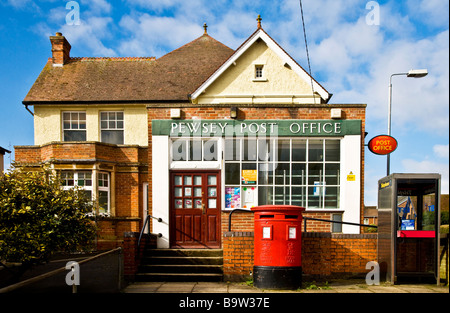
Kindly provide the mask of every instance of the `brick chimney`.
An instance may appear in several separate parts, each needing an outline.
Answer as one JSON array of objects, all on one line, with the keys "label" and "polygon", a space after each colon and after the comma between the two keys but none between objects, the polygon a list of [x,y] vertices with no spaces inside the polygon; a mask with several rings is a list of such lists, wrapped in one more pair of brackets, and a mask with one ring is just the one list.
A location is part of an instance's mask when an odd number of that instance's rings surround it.
[{"label": "brick chimney", "polygon": [[52,47],[52,60],[53,66],[58,67],[62,67],[70,58],[70,52],[71,46],[64,36],[59,32],[57,32],[55,36],[50,36],[50,39]]}]

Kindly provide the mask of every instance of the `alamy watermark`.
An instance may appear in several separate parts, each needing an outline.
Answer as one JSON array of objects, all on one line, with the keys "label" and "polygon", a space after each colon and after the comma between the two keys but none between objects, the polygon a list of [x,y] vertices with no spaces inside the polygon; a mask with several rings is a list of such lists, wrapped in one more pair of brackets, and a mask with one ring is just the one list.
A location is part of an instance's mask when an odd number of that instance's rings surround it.
[{"label": "alamy watermark", "polygon": [[366,16],[366,24],[370,26],[375,25],[380,25],[380,6],[378,2],[374,1],[370,1],[366,3],[366,10],[370,10],[370,11]]},{"label": "alamy watermark", "polygon": [[380,285],[380,269],[379,264],[375,261],[371,261],[366,264],[366,269],[371,269],[371,270],[366,276],[366,284],[369,285]]},{"label": "alamy watermark", "polygon": [[66,24],[69,25],[81,25],[80,14],[80,6],[78,2],[76,1],[68,1],[66,5],[66,9],[71,11],[67,12],[66,19]]},{"label": "alamy watermark", "polygon": [[65,268],[70,271],[66,274],[65,281],[68,286],[76,286],[80,285],[80,267],[78,263],[74,261],[70,261],[66,264]]}]

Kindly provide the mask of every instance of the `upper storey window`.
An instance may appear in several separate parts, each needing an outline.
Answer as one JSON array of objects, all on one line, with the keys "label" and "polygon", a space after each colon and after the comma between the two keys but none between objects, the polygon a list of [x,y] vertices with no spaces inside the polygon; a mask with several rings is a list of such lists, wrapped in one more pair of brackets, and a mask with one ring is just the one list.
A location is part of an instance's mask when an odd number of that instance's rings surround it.
[{"label": "upper storey window", "polygon": [[263,72],[264,66],[262,65],[256,65],[255,68],[255,79],[259,79],[263,78]]},{"label": "upper storey window", "polygon": [[101,141],[106,143],[117,144],[124,144],[124,113],[120,111],[115,112],[101,112],[100,116],[101,136]]},{"label": "upper storey window", "polygon": [[79,111],[81,112],[63,112],[63,141],[86,141],[86,112]]}]

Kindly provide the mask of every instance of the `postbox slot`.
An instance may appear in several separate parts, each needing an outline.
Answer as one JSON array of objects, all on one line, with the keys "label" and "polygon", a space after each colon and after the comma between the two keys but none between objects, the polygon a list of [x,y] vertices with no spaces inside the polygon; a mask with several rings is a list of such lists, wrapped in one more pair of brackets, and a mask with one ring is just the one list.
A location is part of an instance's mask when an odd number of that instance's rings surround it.
[{"label": "postbox slot", "polygon": [[260,219],[274,218],[274,215],[260,215]]},{"label": "postbox slot", "polygon": [[298,215],[285,215],[285,219],[297,219],[298,217]]}]

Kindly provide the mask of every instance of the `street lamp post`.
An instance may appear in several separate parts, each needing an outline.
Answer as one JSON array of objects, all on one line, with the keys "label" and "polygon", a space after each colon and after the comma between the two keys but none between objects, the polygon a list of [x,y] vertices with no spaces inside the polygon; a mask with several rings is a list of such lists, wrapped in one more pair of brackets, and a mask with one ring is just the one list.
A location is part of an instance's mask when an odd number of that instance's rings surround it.
[{"label": "street lamp post", "polygon": [[[389,94],[388,115],[388,135],[391,136],[391,118],[392,96],[392,77],[395,76],[401,76],[401,75],[409,77],[418,78],[425,77],[428,73],[427,69],[421,69],[419,70],[410,70],[409,72],[405,73],[397,73],[393,74],[390,76],[389,87]],[[390,173],[390,154],[387,154],[387,177]]]}]

